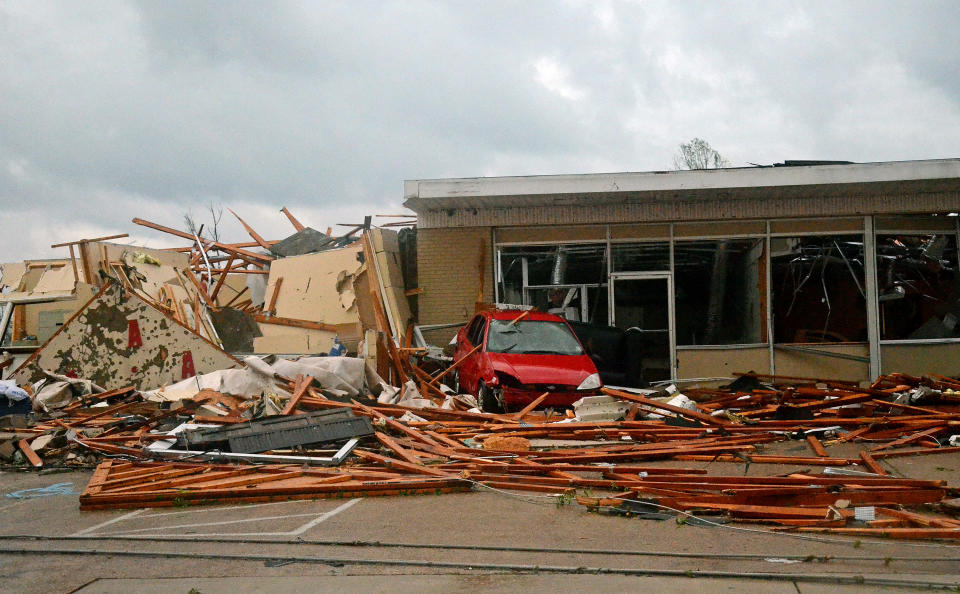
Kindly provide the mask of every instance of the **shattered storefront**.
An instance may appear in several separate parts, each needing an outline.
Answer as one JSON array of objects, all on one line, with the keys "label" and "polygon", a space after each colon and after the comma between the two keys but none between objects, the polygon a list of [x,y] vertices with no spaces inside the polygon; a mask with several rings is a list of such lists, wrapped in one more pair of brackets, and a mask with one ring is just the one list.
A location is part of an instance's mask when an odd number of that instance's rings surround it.
[{"label": "shattered storefront", "polygon": [[[960,160],[918,162],[777,167],[663,173],[417,181],[407,183],[407,205],[418,212],[421,324],[428,328],[451,322],[471,306],[470,301],[523,305],[562,315],[574,326],[608,383],[639,386],[670,379],[719,377],[744,369],[786,376],[831,377],[865,380],[887,372],[960,374],[960,275],[957,271]],[[451,245],[462,251],[462,262],[477,261],[476,274],[444,287],[429,286],[436,261],[451,261]],[[429,302],[431,291],[455,302],[460,310]],[[443,258],[431,251],[443,245]],[[444,340],[442,327],[432,340]]]}]

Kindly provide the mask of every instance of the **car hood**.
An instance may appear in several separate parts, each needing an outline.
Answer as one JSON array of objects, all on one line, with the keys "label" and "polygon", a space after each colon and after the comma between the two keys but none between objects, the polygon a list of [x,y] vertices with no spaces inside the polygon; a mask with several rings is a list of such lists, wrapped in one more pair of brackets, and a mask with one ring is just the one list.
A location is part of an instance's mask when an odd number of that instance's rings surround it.
[{"label": "car hood", "polygon": [[553,384],[578,386],[586,377],[597,372],[595,365],[587,355],[562,355],[487,353],[495,371],[500,371],[511,375],[523,384]]}]

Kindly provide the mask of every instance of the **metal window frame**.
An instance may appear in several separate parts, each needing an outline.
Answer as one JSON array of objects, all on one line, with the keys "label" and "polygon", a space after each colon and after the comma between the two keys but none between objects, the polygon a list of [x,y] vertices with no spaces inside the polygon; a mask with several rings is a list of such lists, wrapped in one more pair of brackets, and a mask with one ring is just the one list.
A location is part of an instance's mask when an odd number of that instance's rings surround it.
[{"label": "metal window frame", "polygon": [[611,273],[608,284],[608,292],[609,304],[608,315],[609,325],[615,325],[615,318],[614,295],[616,280],[666,280],[667,284],[668,322],[668,337],[671,382],[677,378],[677,361],[675,335],[675,304],[674,281],[672,271],[622,272]]},{"label": "metal window frame", "polygon": [[[493,256],[499,280],[494,284],[497,302],[501,298],[499,285],[502,281],[501,248],[535,246],[605,244],[605,250],[608,299],[608,322],[614,316],[613,297],[613,277],[655,278],[659,275],[668,275],[671,336],[671,373],[675,379],[678,365],[677,351],[768,348],[771,374],[776,374],[776,349],[772,295],[772,239],[787,237],[862,235],[864,244],[864,274],[868,330],[869,366],[871,378],[879,376],[882,369],[882,346],[937,344],[960,344],[960,338],[905,340],[881,340],[879,334],[878,284],[876,274],[876,236],[890,234],[922,235],[934,232],[950,233],[941,229],[889,230],[876,228],[876,215],[864,215],[861,229],[791,232],[771,232],[771,221],[787,221],[795,219],[755,219],[764,221],[765,233],[676,237],[675,222],[670,222],[668,237],[612,238],[612,228],[645,223],[606,223],[606,239],[529,241],[500,243],[496,241],[497,227],[493,228]],[[715,240],[724,239],[764,239],[766,270],[766,341],[760,343],[715,345],[676,345],[675,326],[676,321],[675,286],[675,247],[677,242]],[[626,271],[614,272],[612,260],[613,245],[636,243],[659,243],[668,242],[670,263],[669,271]],[[956,246],[960,263],[960,216],[954,217],[955,223]],[[525,258],[523,264],[523,282],[526,289],[528,280]],[[602,288],[604,283],[585,285]],[[810,221],[810,217],[795,220]],[[665,225],[660,222],[648,225]]]},{"label": "metal window frame", "polygon": [[[874,295],[873,302],[876,310],[875,320],[877,328],[878,360],[878,371],[873,377],[880,376],[879,369],[882,369],[882,351],[879,347],[884,346],[938,344],[951,344],[960,343],[960,338],[920,339],[881,339],[879,325],[879,292],[874,273]],[[951,232],[938,229],[900,230],[874,230],[873,236],[874,252],[872,263],[875,270],[876,266],[876,235],[929,235],[933,234],[942,235],[953,235],[955,239],[955,248],[957,252],[957,261],[960,266],[960,217],[954,217],[956,230]]]}]

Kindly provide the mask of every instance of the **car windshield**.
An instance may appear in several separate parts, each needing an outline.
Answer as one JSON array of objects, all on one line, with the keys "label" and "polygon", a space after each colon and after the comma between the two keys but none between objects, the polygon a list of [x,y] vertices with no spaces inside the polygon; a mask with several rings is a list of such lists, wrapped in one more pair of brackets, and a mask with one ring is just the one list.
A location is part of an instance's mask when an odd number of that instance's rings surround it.
[{"label": "car windshield", "polygon": [[583,351],[578,341],[565,323],[548,321],[524,320],[511,324],[511,320],[495,320],[491,321],[486,351],[495,353],[528,354],[582,355]]}]

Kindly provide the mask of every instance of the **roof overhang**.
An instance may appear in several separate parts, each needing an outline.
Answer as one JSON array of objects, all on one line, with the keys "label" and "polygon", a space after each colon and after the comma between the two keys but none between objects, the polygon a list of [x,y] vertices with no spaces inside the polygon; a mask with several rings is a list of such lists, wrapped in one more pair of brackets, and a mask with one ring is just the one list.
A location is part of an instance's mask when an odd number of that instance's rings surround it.
[{"label": "roof overhang", "polygon": [[682,171],[636,172],[594,174],[410,180],[404,183],[404,205],[419,214],[435,210],[554,206],[582,206],[612,202],[651,202],[681,199],[734,199],[755,198],[778,199],[812,197],[818,195],[844,193],[861,196],[940,192],[960,192],[960,159],[929,160],[780,167],[754,167]]}]

